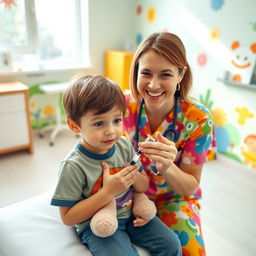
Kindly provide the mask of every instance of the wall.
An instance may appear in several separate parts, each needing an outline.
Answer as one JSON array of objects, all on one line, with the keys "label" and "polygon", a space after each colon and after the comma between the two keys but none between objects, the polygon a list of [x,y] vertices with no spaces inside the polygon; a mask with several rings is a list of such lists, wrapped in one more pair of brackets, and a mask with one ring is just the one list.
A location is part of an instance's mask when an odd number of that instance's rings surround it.
[{"label": "wall", "polygon": [[[237,161],[242,162],[251,167],[256,168],[256,105],[255,101],[256,91],[256,85],[254,90],[227,85],[217,80],[224,77],[224,70],[229,70],[234,73],[237,72],[245,78],[245,72],[251,74],[253,66],[255,62],[256,48],[256,44],[250,49],[251,45],[256,42],[256,23],[255,10],[256,6],[254,0],[239,0],[235,1],[227,0],[199,0],[195,1],[187,0],[137,0],[136,29],[134,33],[135,42],[138,43],[145,37],[153,32],[168,31],[177,34],[183,41],[187,50],[187,56],[193,72],[193,85],[192,96],[196,98],[206,105],[212,112],[216,128],[216,132],[218,151]],[[246,61],[252,63],[250,68],[239,69],[234,67],[231,63],[232,60],[239,61],[236,57],[240,56],[240,61],[245,61],[241,59],[243,52],[244,51],[248,59]],[[233,45],[233,49],[231,48],[233,41],[239,41],[240,47],[236,48],[237,43]],[[249,81],[241,81],[246,83]]]}]

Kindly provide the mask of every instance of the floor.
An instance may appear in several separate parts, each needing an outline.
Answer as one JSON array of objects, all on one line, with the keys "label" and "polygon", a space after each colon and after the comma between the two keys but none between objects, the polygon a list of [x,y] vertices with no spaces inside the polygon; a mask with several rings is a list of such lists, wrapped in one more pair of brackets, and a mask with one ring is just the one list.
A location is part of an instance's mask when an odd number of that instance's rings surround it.
[{"label": "floor", "polygon": [[57,135],[54,146],[49,146],[49,138],[50,140],[49,131],[44,134],[44,138],[39,138],[38,133],[34,133],[34,154],[30,155],[26,151],[22,151],[15,153],[8,154],[0,156],[0,207],[15,202],[34,196],[53,189],[56,183],[58,175],[58,167],[60,162],[67,154],[71,149],[77,140],[76,136],[70,131],[66,130]]},{"label": "floor", "polygon": [[[201,184],[203,191],[203,198],[201,202],[201,213],[203,229],[207,252],[207,256],[214,256],[218,255],[229,256],[251,256],[256,255],[256,185],[256,172],[223,157],[219,157],[218,161],[207,163],[204,168]],[[68,131],[63,131],[57,137],[54,146],[49,146],[49,134],[45,134],[45,138],[39,138],[35,132],[34,137],[34,141],[35,153],[31,155],[24,151],[0,156],[0,207],[19,201],[23,200],[53,189],[57,180],[59,163],[70,150],[77,140],[74,134]]]}]

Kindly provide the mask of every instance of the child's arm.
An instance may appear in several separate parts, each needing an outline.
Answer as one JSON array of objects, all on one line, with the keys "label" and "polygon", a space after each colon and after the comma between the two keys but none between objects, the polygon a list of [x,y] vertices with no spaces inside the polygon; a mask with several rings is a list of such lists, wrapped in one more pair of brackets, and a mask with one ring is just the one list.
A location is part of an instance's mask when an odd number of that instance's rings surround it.
[{"label": "child's arm", "polygon": [[138,173],[136,180],[133,185],[134,190],[137,192],[146,192],[149,186],[149,179],[147,175],[143,170],[142,172]]},{"label": "child's arm", "polygon": [[102,189],[93,195],[88,198],[81,201],[71,207],[60,207],[59,210],[61,218],[64,224],[70,226],[84,221],[90,218],[101,208],[108,203],[114,198],[111,194],[106,193],[106,191]]},{"label": "child's arm", "polygon": [[138,166],[136,165],[132,166],[128,166],[123,169],[119,172],[115,174],[111,175],[109,173],[109,169],[107,164],[103,162],[103,185],[102,189],[88,198],[81,201],[71,207],[60,207],[60,215],[64,224],[70,226],[75,224],[80,223],[92,217],[97,211],[108,203],[117,195],[121,193],[129,187],[134,184],[134,180],[135,181],[138,174]]}]

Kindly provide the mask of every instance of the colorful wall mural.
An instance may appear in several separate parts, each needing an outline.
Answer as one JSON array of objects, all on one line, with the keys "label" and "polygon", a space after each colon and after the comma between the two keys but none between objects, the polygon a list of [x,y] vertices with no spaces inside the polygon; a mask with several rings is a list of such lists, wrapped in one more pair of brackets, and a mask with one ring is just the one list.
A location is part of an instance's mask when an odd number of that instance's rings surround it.
[{"label": "colorful wall mural", "polygon": [[[40,130],[45,127],[50,126],[52,126],[56,124],[56,115],[57,103],[60,106],[63,123],[65,122],[65,116],[64,109],[62,103],[62,94],[53,95],[49,95],[45,94],[41,89],[40,91],[40,83],[29,87],[30,109],[30,114],[32,129],[35,130]],[[51,83],[56,83],[55,81],[53,82],[48,82],[49,86],[51,86]]]}]

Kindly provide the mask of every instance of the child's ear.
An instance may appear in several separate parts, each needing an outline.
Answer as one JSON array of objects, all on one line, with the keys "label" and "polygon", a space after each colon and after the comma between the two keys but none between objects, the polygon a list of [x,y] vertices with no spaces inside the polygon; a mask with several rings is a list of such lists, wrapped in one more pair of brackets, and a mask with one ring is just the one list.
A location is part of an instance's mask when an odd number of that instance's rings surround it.
[{"label": "child's ear", "polygon": [[69,127],[73,132],[78,133],[80,132],[80,126],[79,128],[78,124],[68,117],[67,117],[66,121]]}]

